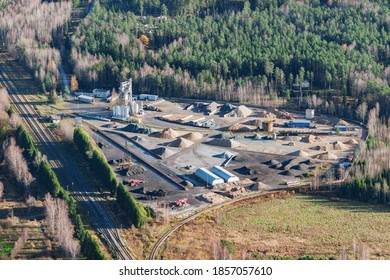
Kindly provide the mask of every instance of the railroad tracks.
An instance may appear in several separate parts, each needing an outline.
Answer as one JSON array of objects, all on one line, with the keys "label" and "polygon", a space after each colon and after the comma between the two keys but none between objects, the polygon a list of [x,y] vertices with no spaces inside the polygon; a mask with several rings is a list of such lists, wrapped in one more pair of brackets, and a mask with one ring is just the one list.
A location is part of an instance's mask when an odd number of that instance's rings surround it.
[{"label": "railroad tracks", "polygon": [[[0,53],[0,85],[4,87],[8,90],[11,101],[19,113],[23,117],[23,121],[31,132],[33,137],[42,153],[46,154],[49,163],[56,173],[63,186],[68,186],[70,193],[88,212],[92,217],[96,228],[111,249],[116,258],[121,259],[134,259],[133,255],[123,242],[113,218],[107,208],[103,205],[101,200],[95,194],[77,166],[72,160],[65,156],[66,152],[48,128],[42,123],[42,119],[37,112],[34,107],[21,92],[26,93],[29,85],[23,83],[22,77],[29,76],[27,72],[22,73],[19,67],[5,52]],[[15,63],[15,67],[11,67],[12,63]],[[20,85],[23,89],[19,90]]]},{"label": "railroad tracks", "polygon": [[257,193],[237,199],[228,201],[214,206],[200,211],[191,215],[178,223],[173,227],[163,234],[158,240],[153,247],[147,259],[150,260],[154,260],[159,250],[166,240],[180,228],[184,225],[202,215],[209,212],[226,206],[234,204],[252,200],[262,196],[268,196],[282,192],[292,191],[298,188],[288,188],[261,193]]}]

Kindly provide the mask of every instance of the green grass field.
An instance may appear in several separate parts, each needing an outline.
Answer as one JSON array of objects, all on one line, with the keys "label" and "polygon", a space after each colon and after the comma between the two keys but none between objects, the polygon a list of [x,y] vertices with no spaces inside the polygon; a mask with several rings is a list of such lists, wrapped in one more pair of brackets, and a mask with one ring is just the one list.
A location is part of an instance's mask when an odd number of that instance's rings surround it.
[{"label": "green grass field", "polygon": [[247,247],[250,251],[262,252],[263,256],[288,256],[296,258],[308,255],[318,258],[339,258],[360,259],[364,254],[366,258],[368,253],[372,259],[390,259],[390,208],[383,206],[379,206],[347,201],[335,201],[315,196],[297,195],[281,199],[269,200],[231,210],[223,213],[219,221],[219,225],[227,235],[226,239],[234,241],[238,248]]}]

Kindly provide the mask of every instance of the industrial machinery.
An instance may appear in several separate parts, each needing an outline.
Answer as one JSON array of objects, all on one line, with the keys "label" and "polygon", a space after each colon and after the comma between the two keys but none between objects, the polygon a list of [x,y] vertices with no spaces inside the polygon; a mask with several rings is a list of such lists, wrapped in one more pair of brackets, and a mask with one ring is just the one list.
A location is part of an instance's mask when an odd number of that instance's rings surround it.
[{"label": "industrial machinery", "polygon": [[176,207],[181,207],[187,204],[187,202],[188,198],[182,198],[184,199],[179,199],[175,201],[170,203],[170,206],[172,209]]},{"label": "industrial machinery", "polygon": [[128,184],[133,187],[133,186],[137,186],[139,184],[144,182],[144,180],[132,179],[128,179],[130,180],[124,180],[123,182],[124,184]]}]

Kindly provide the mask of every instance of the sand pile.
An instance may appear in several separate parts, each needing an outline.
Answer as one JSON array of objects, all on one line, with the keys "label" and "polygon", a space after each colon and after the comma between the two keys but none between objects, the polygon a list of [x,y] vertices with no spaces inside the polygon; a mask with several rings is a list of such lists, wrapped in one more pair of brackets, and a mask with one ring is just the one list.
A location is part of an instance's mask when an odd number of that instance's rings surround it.
[{"label": "sand pile", "polygon": [[250,126],[237,123],[230,126],[225,129],[226,131],[239,132],[251,132],[255,130],[255,127],[250,127]]},{"label": "sand pile", "polygon": [[327,152],[316,156],[316,158],[323,160],[337,160],[338,158],[337,156],[330,152]]},{"label": "sand pile", "polygon": [[260,116],[263,118],[270,119],[276,119],[276,115],[270,112],[268,112],[264,110],[261,114]]},{"label": "sand pile", "polygon": [[351,139],[344,144],[354,145],[357,145],[359,142],[355,139],[353,138]]},{"label": "sand pile", "polygon": [[156,132],[156,130],[142,126],[138,124],[130,124],[123,128],[122,129],[123,131],[135,133],[146,134],[151,134]]},{"label": "sand pile", "polygon": [[168,146],[172,147],[181,148],[187,148],[193,145],[194,143],[191,141],[181,137],[178,138],[170,143],[169,144]]},{"label": "sand pile", "polygon": [[240,146],[240,143],[234,140],[228,139],[214,139],[206,143],[208,144],[218,146],[225,147],[236,148]]},{"label": "sand pile", "polygon": [[342,150],[342,151],[347,149],[347,148],[344,143],[340,142],[341,141],[336,141],[333,145],[334,150]]},{"label": "sand pile", "polygon": [[278,117],[282,119],[293,120],[295,119],[290,113],[285,111],[282,111],[280,112]]},{"label": "sand pile", "polygon": [[218,103],[214,102],[211,103],[206,106],[205,105],[204,113],[207,115],[212,115],[216,113],[218,109],[219,105]]},{"label": "sand pile", "polygon": [[203,137],[203,135],[197,132],[192,132],[190,133],[189,133],[183,136],[183,138],[188,139],[186,140],[194,141],[201,140]]},{"label": "sand pile", "polygon": [[128,168],[125,168],[117,172],[123,176],[132,176],[144,173],[146,170],[143,166],[135,165]]},{"label": "sand pile", "polygon": [[163,130],[164,131],[154,133],[151,135],[150,136],[159,138],[164,139],[174,139],[178,137],[180,135],[177,132],[170,128],[167,128]]},{"label": "sand pile", "polygon": [[279,169],[283,167],[284,166],[280,163],[277,164],[269,166],[274,169]]},{"label": "sand pile", "polygon": [[298,150],[294,152],[287,155],[293,156],[304,157],[306,157],[310,155],[306,152],[301,150]]},{"label": "sand pile", "polygon": [[333,145],[329,144],[324,144],[322,145],[318,145],[311,148],[309,149],[320,151],[329,151],[334,149]]},{"label": "sand pile", "polygon": [[303,164],[299,164],[291,167],[292,169],[302,171],[307,171],[309,168],[309,166],[305,164],[301,163]]},{"label": "sand pile", "polygon": [[254,171],[246,166],[244,166],[238,169],[235,169],[234,171],[240,174],[245,175],[253,175],[254,173]]},{"label": "sand pile", "polygon": [[344,120],[340,119],[338,123],[337,124],[337,125],[344,126],[350,126],[350,124]]},{"label": "sand pile", "polygon": [[139,136],[135,136],[131,138],[130,139],[136,142],[145,142],[145,139]]},{"label": "sand pile", "polygon": [[240,105],[235,109],[231,111],[231,112],[226,115],[229,117],[236,117],[245,118],[249,116],[253,113],[253,111],[247,107],[243,105]]},{"label": "sand pile", "polygon": [[316,137],[312,135],[308,135],[308,136],[303,137],[301,141],[305,143],[314,143],[316,141]]},{"label": "sand pile", "polygon": [[278,173],[279,174],[285,176],[296,176],[295,173],[290,170],[288,170]]},{"label": "sand pile", "polygon": [[156,155],[161,158],[167,158],[173,155],[174,153],[175,155],[175,152],[165,147],[161,147],[157,148],[150,151],[152,152]]},{"label": "sand pile", "polygon": [[249,121],[248,121],[242,124],[258,127],[261,127],[262,125],[262,121],[259,119],[254,119]]},{"label": "sand pile", "polygon": [[283,136],[282,140],[287,141],[301,141],[302,139],[302,138],[298,136],[294,136],[288,135],[284,137]]},{"label": "sand pile", "polygon": [[269,190],[269,187],[263,183],[261,182],[257,182],[250,187],[250,188],[252,191],[256,191]]}]

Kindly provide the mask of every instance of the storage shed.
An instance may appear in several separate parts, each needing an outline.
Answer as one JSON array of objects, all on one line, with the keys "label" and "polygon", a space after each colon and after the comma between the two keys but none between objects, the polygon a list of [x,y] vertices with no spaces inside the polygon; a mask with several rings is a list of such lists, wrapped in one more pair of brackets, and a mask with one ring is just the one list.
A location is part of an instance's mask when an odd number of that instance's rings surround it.
[{"label": "storage shed", "polygon": [[61,117],[57,115],[50,115],[49,120],[50,118],[51,123],[55,124],[59,124],[61,120]]},{"label": "storage shed", "polygon": [[314,118],[315,114],[315,113],[314,109],[306,109],[306,119],[310,120]]},{"label": "storage shed", "polygon": [[99,98],[107,98],[111,95],[109,90],[99,89],[94,89],[93,92],[93,96]]},{"label": "storage shed", "polygon": [[204,168],[200,168],[195,171],[195,176],[197,177],[208,184],[212,185],[212,186],[224,183],[224,180],[215,174]]},{"label": "storage shed", "polygon": [[239,178],[233,174],[228,171],[224,168],[220,166],[214,166],[209,170],[212,172],[223,179],[226,183],[235,182],[239,181]]},{"label": "storage shed", "polygon": [[84,95],[80,95],[79,97],[78,95],[78,100],[79,102],[88,103],[93,103],[94,101],[94,97]]}]

